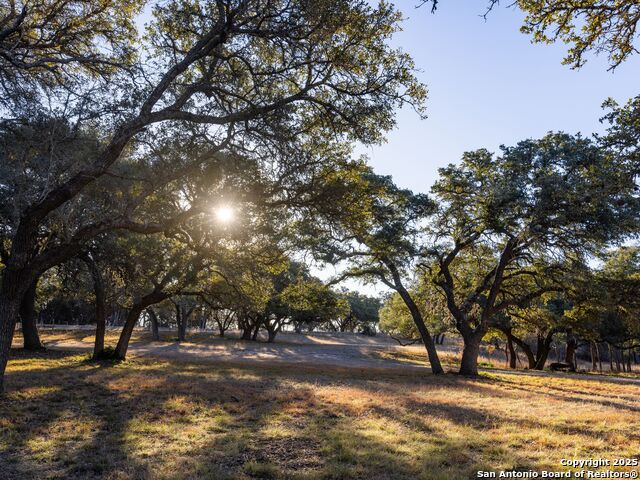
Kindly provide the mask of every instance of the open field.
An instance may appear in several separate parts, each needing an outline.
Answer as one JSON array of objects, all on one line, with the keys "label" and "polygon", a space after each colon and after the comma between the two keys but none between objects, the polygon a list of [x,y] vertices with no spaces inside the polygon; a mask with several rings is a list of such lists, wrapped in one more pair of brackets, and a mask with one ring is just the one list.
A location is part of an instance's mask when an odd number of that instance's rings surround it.
[{"label": "open field", "polygon": [[[396,341],[384,335],[371,337],[353,333],[337,333],[317,332],[302,334],[282,332],[274,343],[239,341],[237,332],[229,332],[225,338],[218,337],[215,333],[196,330],[189,333],[185,342],[177,342],[176,332],[169,330],[161,331],[161,341],[152,341],[151,334],[145,330],[139,329],[134,331],[128,352],[129,358],[142,356],[146,357],[184,361],[202,361],[257,364],[303,364],[361,368],[401,368],[421,371],[429,365],[424,347],[420,345],[400,346]],[[88,352],[93,351],[94,331],[92,327],[81,328],[70,326],[65,328],[41,328],[41,337],[46,346],[50,348]],[[440,358],[447,371],[458,371],[462,348],[462,339],[450,335],[443,345],[437,346]],[[488,371],[507,367],[504,351],[489,344],[483,344],[479,358],[479,367]],[[107,345],[116,345],[121,328],[114,328],[107,330],[105,341]],[[640,380],[640,371],[632,374],[615,374],[614,378],[624,377]],[[14,337],[14,348],[22,347],[22,338],[19,330]],[[586,372],[590,366],[587,362],[578,361],[579,368]],[[551,351],[550,362],[557,355]],[[520,361],[520,369],[524,366]]]},{"label": "open field", "polygon": [[51,478],[160,479],[244,479],[257,478],[294,479],[472,479],[478,470],[513,469],[561,469],[561,458],[637,458],[640,451],[640,384],[636,381],[592,376],[509,374],[496,369],[475,380],[452,375],[436,378],[417,368],[344,368],[328,365],[233,362],[160,360],[141,356],[119,365],[89,363],[85,353],[56,351],[31,355],[15,349],[7,373],[8,393],[0,402],[0,471],[3,479]]}]

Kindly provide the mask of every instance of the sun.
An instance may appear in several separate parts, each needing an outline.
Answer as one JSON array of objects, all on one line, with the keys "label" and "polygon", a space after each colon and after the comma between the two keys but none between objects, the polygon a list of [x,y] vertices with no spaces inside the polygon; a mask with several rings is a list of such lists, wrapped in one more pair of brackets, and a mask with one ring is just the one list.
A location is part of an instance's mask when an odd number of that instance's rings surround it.
[{"label": "sun", "polygon": [[232,222],[235,216],[234,209],[228,206],[220,206],[215,208],[215,215],[218,221],[222,223],[228,223]]}]

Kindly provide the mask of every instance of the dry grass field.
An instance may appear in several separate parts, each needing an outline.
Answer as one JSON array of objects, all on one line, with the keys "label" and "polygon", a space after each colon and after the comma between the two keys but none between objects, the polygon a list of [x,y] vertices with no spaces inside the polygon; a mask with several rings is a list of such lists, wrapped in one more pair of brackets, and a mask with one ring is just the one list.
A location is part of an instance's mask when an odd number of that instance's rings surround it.
[{"label": "dry grass field", "polygon": [[363,369],[322,366],[302,366],[199,363],[139,358],[118,365],[88,363],[86,354],[56,351],[30,355],[16,349],[7,371],[8,392],[0,401],[0,478],[5,479],[271,479],[472,479],[478,470],[515,469],[560,469],[561,458],[637,458],[640,452],[640,384],[631,380],[550,375],[538,376],[495,371],[474,380],[453,375],[438,378],[414,369]]}]

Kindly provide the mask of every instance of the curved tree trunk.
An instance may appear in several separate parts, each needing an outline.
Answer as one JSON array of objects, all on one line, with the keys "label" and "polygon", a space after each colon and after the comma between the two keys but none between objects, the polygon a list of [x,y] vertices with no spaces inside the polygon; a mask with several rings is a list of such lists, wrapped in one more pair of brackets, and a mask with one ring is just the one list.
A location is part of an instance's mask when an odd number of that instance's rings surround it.
[{"label": "curved tree trunk", "polygon": [[423,343],[426,349],[431,368],[433,374],[444,374],[444,370],[439,359],[437,351],[433,337],[430,334],[425,324],[421,314],[417,306],[406,289],[401,285],[396,282],[396,289],[411,313],[412,318],[420,334]]},{"label": "curved tree trunk", "polygon": [[144,307],[138,304],[135,304],[129,311],[115,351],[115,355],[117,359],[124,360],[126,359],[126,355],[133,330],[144,308]]},{"label": "curved tree trunk", "polygon": [[216,313],[215,320],[218,327],[220,337],[225,337],[225,332],[230,328],[233,314],[231,311],[228,311],[221,320],[220,315],[219,317],[220,312]]},{"label": "curved tree trunk", "polygon": [[394,263],[388,259],[382,260],[391,273],[393,278],[393,283],[389,282],[384,282],[390,287],[397,291],[406,305],[419,332],[426,349],[431,368],[433,374],[444,374],[444,370],[439,359],[434,340],[427,328],[421,313],[411,296],[403,285],[400,273]]},{"label": "curved tree trunk", "polygon": [[219,337],[223,338],[224,336],[225,338],[225,333],[227,329],[223,322],[219,320],[216,320],[216,322],[219,332]]},{"label": "curved tree trunk", "polygon": [[534,369],[539,370],[543,370],[545,366],[550,350],[550,344],[543,344],[542,349],[537,353],[536,357],[536,361]]},{"label": "curved tree trunk", "polygon": [[22,327],[22,331],[24,343],[24,349],[34,351],[42,350],[44,349],[39,336],[36,321],[35,301],[38,278],[31,283],[31,284],[23,296],[20,306],[19,313]]},{"label": "curved tree trunk", "polygon": [[[536,365],[536,357],[533,352],[530,346],[524,341],[513,334],[510,329],[505,328],[501,329],[506,336],[522,350],[527,358],[528,364],[528,369],[534,369]],[[517,359],[517,357],[514,353],[514,363]],[[514,351],[515,354],[515,348]]]},{"label": "curved tree trunk", "polygon": [[119,338],[115,351],[115,357],[121,360],[125,360],[128,347],[132,333],[143,311],[150,306],[163,301],[170,297],[170,295],[164,292],[158,287],[154,291],[136,301],[128,312],[123,329]]}]

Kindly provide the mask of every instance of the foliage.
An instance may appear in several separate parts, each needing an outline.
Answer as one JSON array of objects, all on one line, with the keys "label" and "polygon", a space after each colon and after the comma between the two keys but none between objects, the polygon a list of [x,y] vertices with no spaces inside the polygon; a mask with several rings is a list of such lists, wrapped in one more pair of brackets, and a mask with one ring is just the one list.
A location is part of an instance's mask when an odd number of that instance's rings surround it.
[{"label": "foliage", "polygon": [[105,81],[117,70],[130,68],[137,59],[135,48],[138,37],[134,20],[144,4],[143,0],[66,0],[54,2],[47,0],[10,0],[0,5],[0,92],[0,106],[9,107],[33,100],[44,89],[65,88],[70,93],[84,82],[89,83]]},{"label": "foliage", "polygon": [[[454,326],[443,295],[429,282],[420,282],[411,289],[411,295],[420,309],[423,318],[429,330],[435,334],[445,333]],[[420,338],[420,334],[406,305],[398,293],[394,291],[386,300],[380,311],[380,327],[383,332],[400,339],[415,339]]]},{"label": "foliage", "polygon": [[585,54],[590,51],[607,56],[612,71],[637,51],[636,43],[638,39],[637,25],[640,20],[640,6],[636,0],[618,0],[614,1],[590,0],[518,0],[515,4],[526,14],[521,31],[532,36],[534,42],[549,43],[561,41],[570,46],[564,63],[578,69],[586,62]]},{"label": "foliage", "polygon": [[330,324],[340,331],[355,331],[368,332],[373,331],[374,327],[379,321],[379,312],[381,305],[380,299],[375,297],[364,295],[357,291],[351,291],[343,288],[338,294],[345,307],[340,315],[337,316],[337,322]]},{"label": "foliage", "polygon": [[604,264],[592,274],[590,285],[582,291],[582,302],[578,304],[569,312],[569,316],[583,328],[582,336],[599,341],[605,341],[619,348],[629,345],[638,345],[640,338],[640,255],[640,247],[622,247],[606,253],[604,257]]},{"label": "foliage", "polygon": [[[610,242],[621,240],[636,233],[640,202],[631,167],[589,139],[558,133],[548,135],[539,140],[526,140],[513,147],[502,147],[502,155],[495,157],[486,150],[465,153],[460,165],[452,165],[440,170],[440,178],[432,189],[440,206],[429,228],[435,241],[427,252],[436,265],[427,264],[427,274],[444,293],[458,329],[468,342],[476,344],[486,334],[493,316],[510,308],[524,307],[544,293],[564,290],[572,271],[580,269],[584,258],[597,252]],[[460,282],[459,270],[464,272],[462,279],[473,275],[473,282]]]}]

